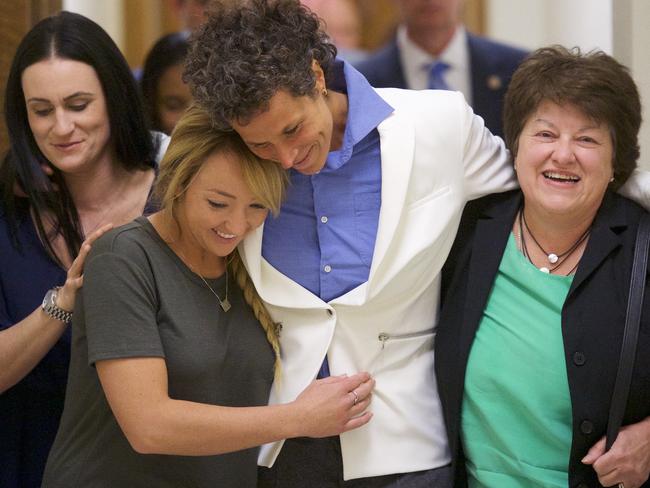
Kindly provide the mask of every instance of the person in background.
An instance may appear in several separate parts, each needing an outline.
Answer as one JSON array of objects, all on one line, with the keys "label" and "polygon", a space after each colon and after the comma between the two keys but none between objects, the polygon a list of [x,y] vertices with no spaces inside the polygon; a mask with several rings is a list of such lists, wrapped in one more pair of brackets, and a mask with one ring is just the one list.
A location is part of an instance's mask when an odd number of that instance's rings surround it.
[{"label": "person in background", "polygon": [[21,41],[12,63],[5,92],[5,117],[11,147],[0,165],[0,451],[0,486],[7,488],[39,487],[46,458],[57,429],[63,406],[69,359],[70,339],[69,324],[77,289],[81,286],[83,266],[90,244],[112,224],[122,224],[147,211],[150,191],[155,177],[155,159],[159,144],[148,132],[137,86],[119,49],[101,27],[81,15],[63,12],[37,23]]},{"label": "person in background", "polygon": [[180,486],[250,488],[257,487],[257,445],[288,437],[333,435],[364,425],[372,416],[367,410],[373,383],[367,374],[334,377],[313,382],[295,401],[279,406],[266,406],[275,369],[281,368],[278,329],[260,300],[235,249],[239,243],[265,221],[267,214],[279,210],[286,179],[285,170],[254,157],[234,131],[214,130],[209,115],[197,107],[190,108],[179,122],[162,163],[155,193],[161,210],[110,232],[95,243],[87,261],[84,280],[75,312],[72,355],[66,401],[61,425],[46,466],[43,487],[142,487],[175,488]]},{"label": "person in background", "polygon": [[507,144],[511,149],[521,190],[486,197],[468,205],[449,258],[443,270],[443,304],[436,342],[436,372],[455,474],[455,486],[510,487],[576,487],[615,486],[633,488],[649,486],[650,458],[650,296],[647,278],[643,281],[646,291],[630,391],[621,431],[609,452],[604,453],[605,433],[622,342],[636,233],[644,210],[614,191],[627,181],[639,158],[638,132],[642,121],[638,90],[627,69],[606,53],[597,51],[586,54],[556,46],[537,50],[515,71],[504,102],[504,127]]},{"label": "person in background", "polygon": [[367,54],[361,47],[362,36],[361,27],[361,15],[357,3],[353,0],[301,0],[301,2],[322,19],[325,25],[324,27],[326,31],[331,37],[334,44],[337,48],[337,55],[349,62],[353,64],[359,62],[365,58]]},{"label": "person in background", "polygon": [[466,31],[461,19],[464,0],[397,0],[402,18],[395,37],[390,43],[355,66],[374,87],[395,87],[421,90],[429,88],[457,90],[461,92],[477,114],[483,118],[487,127],[495,135],[502,136],[502,104],[504,95],[513,72],[526,55],[526,51],[478,36]]},{"label": "person in background", "polygon": [[[179,36],[185,35],[186,40],[191,34],[191,32],[201,25],[205,18],[205,13],[210,3],[210,0],[166,0],[172,14],[178,19],[179,29]],[[144,67],[138,66],[133,69],[133,75],[138,82],[142,79]],[[177,47],[177,43],[180,42],[181,38],[172,39],[167,39],[173,52]],[[174,52],[169,55],[174,56]]]},{"label": "person in background", "polygon": [[201,25],[205,19],[205,13],[210,3],[210,0],[169,0],[171,9],[179,20],[181,25],[181,30],[188,31],[193,31]]},{"label": "person in background", "polygon": [[140,81],[145,107],[152,129],[162,132],[169,135],[180,118],[192,101],[192,97],[189,87],[182,79],[183,63],[189,47],[188,34],[184,32],[167,34],[156,42],[146,57]]}]

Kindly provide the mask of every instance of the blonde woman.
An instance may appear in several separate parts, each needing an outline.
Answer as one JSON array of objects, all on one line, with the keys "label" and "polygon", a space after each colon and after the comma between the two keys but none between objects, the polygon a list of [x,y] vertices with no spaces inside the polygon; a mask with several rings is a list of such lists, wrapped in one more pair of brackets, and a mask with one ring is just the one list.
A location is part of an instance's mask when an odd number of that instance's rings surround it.
[{"label": "blonde woman", "polygon": [[193,106],[178,124],[161,168],[156,190],[161,202],[161,211],[113,230],[96,242],[86,263],[84,285],[75,315],[71,371],[62,422],[46,468],[44,487],[154,486],[159,487],[197,486],[256,487],[257,445],[289,437],[334,435],[366,424],[372,415],[367,410],[374,381],[365,373],[315,381],[292,403],[265,407],[275,370],[279,367],[278,324],[274,324],[257,295],[238,256],[236,246],[252,230],[261,225],[269,212],[279,209],[285,183],[284,171],[251,155],[235,133],[213,130],[208,115]]}]

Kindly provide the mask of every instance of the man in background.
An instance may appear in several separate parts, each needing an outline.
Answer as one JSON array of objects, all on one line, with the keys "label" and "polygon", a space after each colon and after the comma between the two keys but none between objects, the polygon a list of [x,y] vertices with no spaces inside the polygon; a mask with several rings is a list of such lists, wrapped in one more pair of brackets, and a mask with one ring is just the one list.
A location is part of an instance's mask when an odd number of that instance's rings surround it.
[{"label": "man in background", "polygon": [[502,136],[501,117],[502,100],[512,74],[528,52],[475,35],[466,31],[461,19],[464,0],[396,0],[401,11],[402,19],[394,39],[386,46],[355,65],[373,86],[418,89],[436,88],[461,91],[476,113],[483,118],[488,128],[495,134]]}]

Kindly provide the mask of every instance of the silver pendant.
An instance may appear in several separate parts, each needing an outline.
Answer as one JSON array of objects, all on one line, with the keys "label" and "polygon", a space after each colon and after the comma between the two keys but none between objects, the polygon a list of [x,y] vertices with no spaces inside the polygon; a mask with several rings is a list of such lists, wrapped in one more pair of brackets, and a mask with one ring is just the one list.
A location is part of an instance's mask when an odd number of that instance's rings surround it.
[{"label": "silver pendant", "polygon": [[543,267],[539,268],[540,271],[544,273],[550,273],[550,272],[549,268],[545,267]]},{"label": "silver pendant", "polygon": [[548,261],[552,264],[554,264],[558,261],[558,257],[556,254],[552,253],[551,253],[546,257],[548,257]]},{"label": "silver pendant", "polygon": [[224,312],[228,312],[231,308],[231,305],[227,297],[222,301],[223,300],[219,300],[219,302],[221,307]]}]

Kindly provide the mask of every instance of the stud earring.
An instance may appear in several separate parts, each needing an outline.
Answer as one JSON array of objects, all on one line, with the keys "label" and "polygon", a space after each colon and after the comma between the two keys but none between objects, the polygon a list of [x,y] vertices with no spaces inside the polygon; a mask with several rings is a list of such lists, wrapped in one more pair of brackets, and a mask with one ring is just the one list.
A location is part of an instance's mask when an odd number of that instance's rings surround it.
[{"label": "stud earring", "polygon": [[327,89],[325,88],[323,88],[321,93],[323,93],[321,94],[325,97],[327,97],[328,93]]}]

